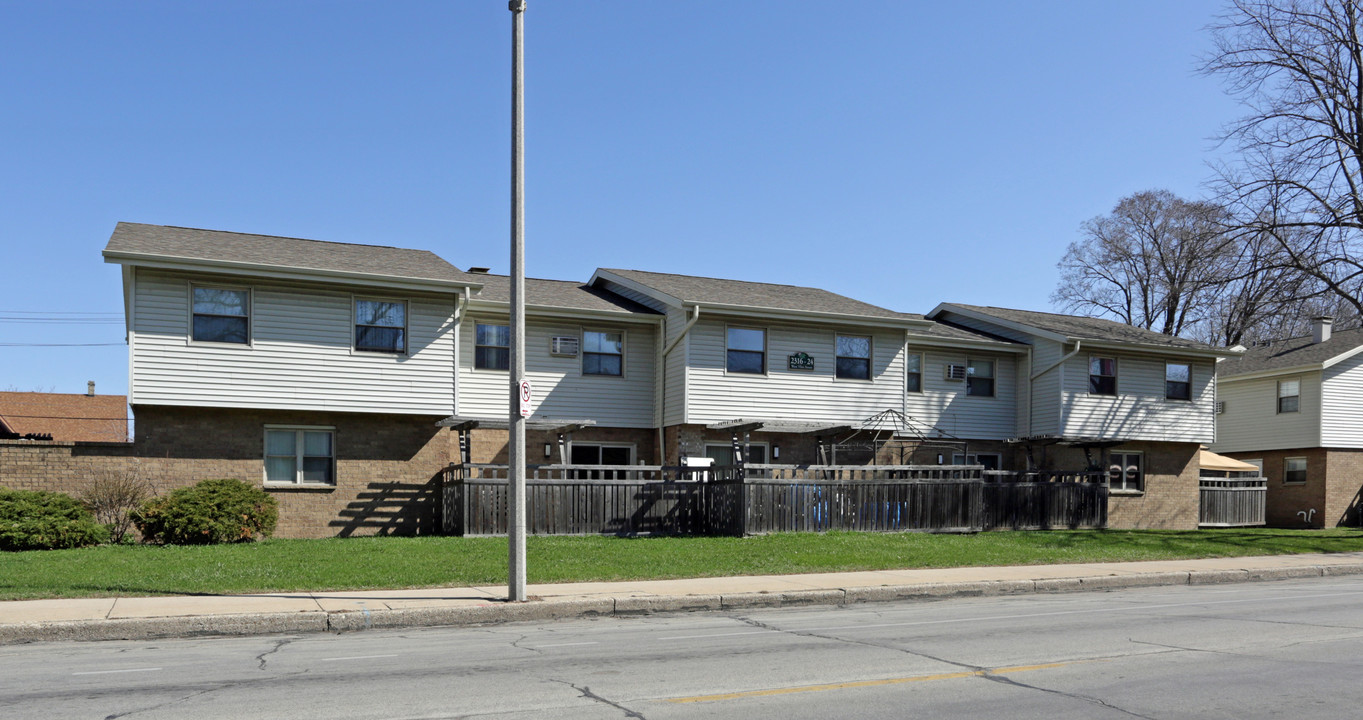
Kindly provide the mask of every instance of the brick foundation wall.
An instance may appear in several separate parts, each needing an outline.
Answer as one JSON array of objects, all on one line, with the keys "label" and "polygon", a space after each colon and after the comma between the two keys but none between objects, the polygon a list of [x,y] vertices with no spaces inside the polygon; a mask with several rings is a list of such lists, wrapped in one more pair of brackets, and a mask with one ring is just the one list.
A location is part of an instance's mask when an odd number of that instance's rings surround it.
[{"label": "brick foundation wall", "polygon": [[[1360,527],[1363,521],[1363,449],[1327,449],[1326,454],[1326,472],[1325,523],[1338,526]],[[1308,475],[1311,466],[1308,460]]]},{"label": "brick foundation wall", "polygon": [[437,476],[450,461],[452,432],[434,426],[439,417],[397,415],[183,408],[136,406],[136,438],[133,444],[0,441],[0,486],[78,494],[102,473],[135,472],[148,481],[159,494],[209,478],[234,478],[263,486],[265,424],[325,426],[334,427],[336,486],[321,488],[266,488],[280,503],[280,519],[274,536],[295,538],[386,534],[420,534],[438,530]]},{"label": "brick foundation wall", "polygon": [[[1357,521],[1353,518],[1356,499],[1363,481],[1363,450],[1330,450],[1323,448],[1300,449],[1224,453],[1230,457],[1243,460],[1257,459],[1263,461],[1263,475],[1266,480],[1266,522],[1269,527],[1295,528],[1314,528],[1331,527]],[[1306,482],[1302,483],[1285,483],[1285,458],[1304,457],[1307,462]]]}]

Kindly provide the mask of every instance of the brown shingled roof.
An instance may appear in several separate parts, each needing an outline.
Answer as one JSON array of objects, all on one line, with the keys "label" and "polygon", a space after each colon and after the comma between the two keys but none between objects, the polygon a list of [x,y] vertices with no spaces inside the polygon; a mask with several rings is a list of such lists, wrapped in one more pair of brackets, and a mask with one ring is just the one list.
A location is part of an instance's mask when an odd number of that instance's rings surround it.
[{"label": "brown shingled roof", "polygon": [[[559,308],[597,310],[630,314],[658,315],[656,311],[633,301],[605,290],[574,281],[568,281],[526,278],[526,301],[528,305]],[[507,275],[477,275],[483,283],[483,287],[473,299],[493,302],[510,303],[510,279]]]},{"label": "brown shingled roof", "polygon": [[124,395],[96,395],[29,392],[0,392],[0,425],[21,436],[31,434],[50,434],[53,440],[70,442],[78,441],[127,442],[127,401]]},{"label": "brown shingled roof", "polygon": [[654,289],[688,303],[707,303],[789,311],[804,311],[892,319],[905,319],[911,316],[873,305],[817,288],[620,269],[603,268],[603,270]]},{"label": "brown shingled roof", "polygon": [[463,272],[432,252],[385,246],[354,244],[211,230],[121,222],[116,227],[105,249],[106,255],[145,255],[169,259],[246,264],[259,266],[385,276],[400,278],[478,284],[478,278]]}]

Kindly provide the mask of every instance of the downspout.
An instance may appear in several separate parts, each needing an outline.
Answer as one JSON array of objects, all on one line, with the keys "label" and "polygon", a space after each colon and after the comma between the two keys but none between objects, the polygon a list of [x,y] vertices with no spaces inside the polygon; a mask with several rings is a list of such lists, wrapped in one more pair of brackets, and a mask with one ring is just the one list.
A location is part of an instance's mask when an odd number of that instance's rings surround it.
[{"label": "downspout", "polygon": [[[1042,370],[1034,373],[1030,376],[1030,381],[1034,382],[1038,378],[1062,365],[1081,351],[1081,340],[1076,339],[1073,351],[1061,357],[1058,361]],[[1062,401],[1058,421],[1058,430],[1063,436],[1066,423],[1064,405]],[[1063,378],[1062,380],[1060,390],[1061,399],[1063,400],[1064,393]],[[1029,406],[1029,426],[1031,410]]]},{"label": "downspout", "polygon": [[[663,348],[658,356],[657,385],[659,392],[659,411],[657,432],[659,453],[659,465],[665,464],[666,455],[664,426],[665,422],[666,386],[666,358],[675,348],[699,319],[700,313],[700,305],[693,305],[690,319],[682,328],[678,336]],[[663,341],[663,334],[659,332],[659,346]]]},{"label": "downspout", "polygon": [[453,410],[452,415],[459,415],[459,379],[458,375],[461,350],[461,341],[463,312],[466,308],[467,299],[464,293],[469,292],[466,287],[463,292],[456,294],[455,299],[453,315],[454,341],[454,357]]}]

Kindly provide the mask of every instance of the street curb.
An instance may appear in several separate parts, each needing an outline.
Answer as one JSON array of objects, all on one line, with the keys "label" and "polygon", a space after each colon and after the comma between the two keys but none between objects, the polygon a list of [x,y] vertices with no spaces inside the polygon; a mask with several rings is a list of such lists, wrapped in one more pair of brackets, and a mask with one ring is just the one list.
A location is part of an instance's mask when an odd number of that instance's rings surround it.
[{"label": "street curb", "polygon": [[1344,565],[1313,565],[1245,570],[1200,570],[1012,580],[992,580],[849,587],[845,588],[686,595],[641,595],[549,598],[525,603],[490,602],[474,606],[275,613],[255,613],[0,624],[0,645],[62,641],[144,640],[166,638],[356,632],[373,629],[443,626],[455,627],[607,616],[633,616],[664,613],[826,605],[840,606],[861,603],[1124,589],[1128,588],[1250,582],[1363,574],[1363,562]]}]

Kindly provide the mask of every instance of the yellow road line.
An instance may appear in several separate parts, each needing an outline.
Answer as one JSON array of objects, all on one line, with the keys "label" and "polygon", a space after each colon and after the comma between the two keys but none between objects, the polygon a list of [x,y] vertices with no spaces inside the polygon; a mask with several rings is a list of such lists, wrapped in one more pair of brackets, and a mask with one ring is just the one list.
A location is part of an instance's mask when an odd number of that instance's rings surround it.
[{"label": "yellow road line", "polygon": [[975,677],[993,674],[998,675],[1055,668],[1086,661],[1076,661],[998,668],[990,670],[966,671],[885,679],[823,684],[740,692],[673,698],[666,700],[672,703],[693,703],[809,692],[890,685],[917,682]]}]

